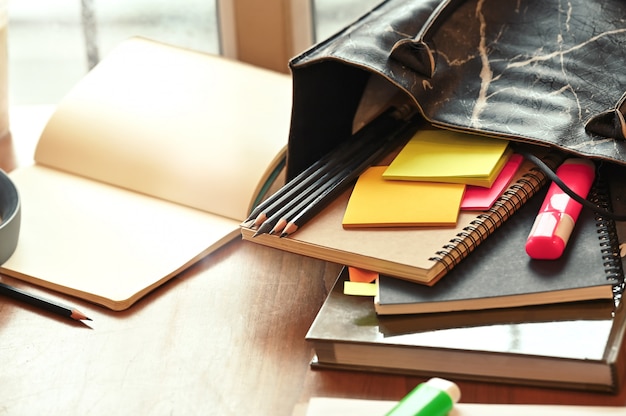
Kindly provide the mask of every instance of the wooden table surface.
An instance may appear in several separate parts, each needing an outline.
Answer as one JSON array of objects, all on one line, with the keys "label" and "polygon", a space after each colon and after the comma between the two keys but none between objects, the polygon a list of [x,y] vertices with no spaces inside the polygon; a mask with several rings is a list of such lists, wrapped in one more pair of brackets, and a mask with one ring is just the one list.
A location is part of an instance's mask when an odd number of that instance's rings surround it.
[{"label": "wooden table surface", "polygon": [[[13,279],[2,277],[3,281],[73,305],[93,319],[87,325],[45,313],[6,298],[0,298],[0,415],[162,415],[291,415],[295,406],[315,396],[398,400],[426,378],[309,369],[312,350],[304,336],[342,266],[283,252],[237,239],[154,291],[125,312],[113,312],[82,301],[25,285]],[[456,380],[462,391],[462,402],[615,405],[626,405],[626,388],[615,395],[470,382]],[[11,139],[0,139],[0,166],[8,171],[16,165]]]}]

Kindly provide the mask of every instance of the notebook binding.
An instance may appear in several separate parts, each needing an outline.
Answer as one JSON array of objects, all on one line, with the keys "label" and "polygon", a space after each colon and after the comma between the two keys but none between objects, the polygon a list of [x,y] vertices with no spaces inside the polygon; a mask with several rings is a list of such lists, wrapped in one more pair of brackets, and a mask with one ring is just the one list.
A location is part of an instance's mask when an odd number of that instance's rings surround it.
[{"label": "notebook binding", "polygon": [[[620,244],[615,223],[611,218],[606,218],[599,213],[595,211],[595,219],[598,232],[598,236],[606,278],[614,283],[613,288],[613,293],[616,304],[620,303],[625,287],[625,283],[622,260],[620,254]],[[597,183],[590,193],[589,200],[601,208],[612,211],[610,195],[608,185],[605,179],[601,178]]]},{"label": "notebook binding", "polygon": [[[431,257],[430,260],[439,262],[443,264],[447,273],[489,236],[547,183],[547,177],[538,167],[533,167],[514,183],[510,185],[489,210],[481,214]],[[541,160],[554,169],[563,158],[557,154],[551,153]]]}]

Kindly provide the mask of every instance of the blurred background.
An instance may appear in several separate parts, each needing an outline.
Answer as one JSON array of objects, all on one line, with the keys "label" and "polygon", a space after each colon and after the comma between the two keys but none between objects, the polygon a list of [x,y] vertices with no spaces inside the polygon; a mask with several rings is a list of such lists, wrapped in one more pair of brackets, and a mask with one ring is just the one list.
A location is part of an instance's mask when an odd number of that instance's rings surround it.
[{"label": "blurred background", "polygon": [[[177,45],[213,53],[221,53],[218,24],[216,0],[9,0],[8,12],[9,98],[11,105],[30,105],[55,104],[85,73],[99,58],[105,56],[110,49],[123,40],[131,36],[138,35]],[[314,41],[323,40],[378,4],[382,0],[311,0]]]}]

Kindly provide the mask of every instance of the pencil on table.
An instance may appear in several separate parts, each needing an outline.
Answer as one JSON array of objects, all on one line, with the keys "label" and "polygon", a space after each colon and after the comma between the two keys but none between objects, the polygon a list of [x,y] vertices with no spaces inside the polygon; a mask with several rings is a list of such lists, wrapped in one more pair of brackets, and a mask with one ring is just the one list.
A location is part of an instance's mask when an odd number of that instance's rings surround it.
[{"label": "pencil on table", "polygon": [[71,318],[75,320],[92,320],[81,312],[74,308],[69,307],[35,295],[26,292],[22,290],[0,282],[0,293],[12,298],[53,313],[62,316]]}]

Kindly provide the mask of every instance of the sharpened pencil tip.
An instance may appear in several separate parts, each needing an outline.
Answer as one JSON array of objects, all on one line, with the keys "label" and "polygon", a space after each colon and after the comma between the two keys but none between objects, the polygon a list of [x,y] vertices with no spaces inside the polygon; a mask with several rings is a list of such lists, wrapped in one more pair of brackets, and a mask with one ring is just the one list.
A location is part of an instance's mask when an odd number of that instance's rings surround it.
[{"label": "sharpened pencil tip", "polygon": [[70,316],[72,319],[79,320],[85,320],[92,321],[92,319],[86,316],[86,315],[79,311],[75,309],[73,309]]},{"label": "sharpened pencil tip", "polygon": [[265,221],[267,219],[267,215],[264,213],[260,213],[253,222],[251,226],[252,227],[258,227],[262,225]]},{"label": "sharpened pencil tip", "polygon": [[247,220],[243,222],[239,225],[242,227],[248,228],[252,228],[253,224],[253,221],[251,220]]},{"label": "sharpened pencil tip", "polygon": [[298,226],[292,222],[291,222],[285,226],[280,237],[286,237],[292,234],[298,230]]},{"label": "sharpened pencil tip", "polygon": [[264,234],[270,231],[272,227],[272,225],[267,222],[264,222],[257,230],[253,237],[255,237],[261,234]]},{"label": "sharpened pencil tip", "polygon": [[284,219],[280,219],[268,234],[273,235],[279,234],[281,233],[287,224],[287,221]]}]

